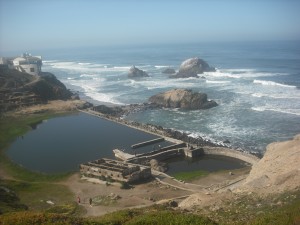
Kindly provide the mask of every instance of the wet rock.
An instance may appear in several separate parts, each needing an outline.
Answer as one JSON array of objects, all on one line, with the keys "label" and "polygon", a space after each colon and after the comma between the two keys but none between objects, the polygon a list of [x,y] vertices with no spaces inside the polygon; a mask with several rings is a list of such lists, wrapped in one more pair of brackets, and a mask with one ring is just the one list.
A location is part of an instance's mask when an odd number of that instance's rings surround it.
[{"label": "wet rock", "polygon": [[162,172],[166,172],[168,169],[168,167],[166,163],[160,162],[159,161],[155,159],[151,159],[149,162],[151,169],[158,170],[156,171]]},{"label": "wet rock", "polygon": [[147,77],[149,77],[149,75],[144,71],[139,69],[134,66],[132,66],[129,71],[128,73],[128,77],[131,78]]},{"label": "wet rock", "polygon": [[191,58],[189,59],[188,59],[183,62],[182,63],[179,69],[178,73],[174,74],[176,75],[171,76],[171,78],[181,78],[194,77],[198,77],[198,74],[202,74],[204,72],[208,72],[215,71],[215,68],[208,65],[208,63],[201,59],[197,58]]},{"label": "wet rock", "polygon": [[174,74],[177,72],[172,68],[167,68],[163,70],[162,73],[167,74]]},{"label": "wet rock", "polygon": [[204,93],[193,92],[192,90],[184,89],[173,89],[162,93],[160,93],[149,98],[149,102],[153,104],[155,104],[162,107],[171,108],[178,108],[194,110],[199,109],[208,109],[217,106],[216,102],[212,100],[209,101],[206,94]]},{"label": "wet rock", "polygon": [[178,207],[178,203],[176,201],[172,200],[168,202],[168,206],[173,207],[173,208]]}]

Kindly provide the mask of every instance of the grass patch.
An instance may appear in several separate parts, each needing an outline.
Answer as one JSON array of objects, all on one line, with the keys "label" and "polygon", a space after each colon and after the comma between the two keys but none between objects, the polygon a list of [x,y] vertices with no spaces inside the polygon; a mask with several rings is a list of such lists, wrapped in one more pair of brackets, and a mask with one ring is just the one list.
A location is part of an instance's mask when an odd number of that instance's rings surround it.
[{"label": "grass patch", "polygon": [[178,180],[189,181],[202,177],[206,176],[210,173],[209,172],[201,170],[197,170],[197,171],[184,172],[180,172],[172,175],[174,177]]},{"label": "grass patch", "polygon": [[[19,199],[20,199],[20,203],[24,204],[28,206],[29,210],[39,211],[43,211],[49,209],[54,206],[59,205],[71,204],[76,200],[74,195],[66,186],[59,184],[54,183],[32,182],[19,181],[5,180],[0,180],[0,186],[4,187],[12,191],[17,194]],[[54,203],[54,205],[47,203],[48,200]]]},{"label": "grass patch", "polygon": [[[217,221],[221,224],[254,225],[263,225],[267,224],[278,225],[282,225],[299,224],[300,220],[300,190],[293,192],[287,192],[280,194],[271,194],[268,196],[263,197],[255,194],[250,195],[246,194],[239,197],[235,199],[228,200],[228,202],[217,210],[216,211],[208,209],[206,214],[211,218]],[[200,213],[203,214],[203,210],[200,210]]]},{"label": "grass patch", "polygon": [[266,224],[279,225],[283,225],[300,224],[300,200],[299,198],[291,202],[291,204],[284,205],[283,207],[274,208],[272,211],[272,209],[268,209],[263,211],[258,212],[262,212],[254,218],[251,222],[250,224],[253,225],[262,225]]},{"label": "grass patch", "polygon": [[20,213],[8,214],[0,217],[0,221],[2,220],[4,224],[13,224],[17,225],[22,224],[22,225],[33,224],[70,224],[85,225],[89,224],[100,225],[151,225],[155,224],[164,225],[171,225],[169,224],[180,225],[182,224],[187,225],[195,224],[202,225],[217,225],[211,220],[203,217],[182,212],[178,213],[178,212],[166,209],[160,206],[157,206],[144,209],[124,210],[105,215],[100,217],[94,218],[84,218],[72,217],[64,215],[60,215],[47,213],[40,214],[34,213]]},{"label": "grass patch", "polygon": [[60,205],[54,206],[50,208],[45,211],[47,213],[59,214],[64,215],[75,216],[82,213],[82,210],[78,204],[74,202],[74,203]]}]

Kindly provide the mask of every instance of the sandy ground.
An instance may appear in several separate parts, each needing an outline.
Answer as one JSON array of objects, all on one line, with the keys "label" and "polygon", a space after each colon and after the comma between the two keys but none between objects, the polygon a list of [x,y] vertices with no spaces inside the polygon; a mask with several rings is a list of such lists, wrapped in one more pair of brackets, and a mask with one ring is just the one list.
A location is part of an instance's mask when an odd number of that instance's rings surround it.
[{"label": "sandy ground", "polygon": [[[81,201],[80,204],[85,208],[87,212],[85,216],[97,216],[105,214],[114,211],[127,208],[136,207],[140,207],[149,206],[156,203],[158,201],[165,199],[170,199],[191,194],[191,192],[160,184],[160,183],[155,180],[150,181],[146,183],[136,185],[131,189],[121,189],[119,184],[107,186],[105,182],[91,182],[81,179],[79,173],[76,173],[63,182],[63,184],[67,185],[75,195],[76,202],[79,195]],[[96,203],[92,203],[92,208],[89,204],[89,198],[95,199],[99,196],[118,196],[115,201],[110,204],[106,205],[96,205]]]},{"label": "sandy ground", "polygon": [[[106,182],[93,179],[85,180],[87,179],[81,179],[79,172],[69,177],[63,184],[69,187],[74,194],[74,200],[79,200],[76,198],[80,197],[80,203],[86,210],[85,216],[99,216],[111,212],[127,208],[137,208],[149,206],[155,204],[162,204],[174,200],[179,203],[183,200],[182,208],[193,205],[194,197],[199,207],[203,207],[216,204],[216,202],[222,201],[230,197],[231,193],[225,191],[221,193],[217,193],[212,188],[208,188],[208,186],[214,186],[219,187],[228,185],[228,180],[232,181],[243,178],[249,172],[249,168],[234,170],[233,175],[229,175],[227,171],[217,172],[196,180],[191,183],[186,183],[175,181],[168,177],[159,176],[161,181],[154,179],[148,182],[134,185],[132,189],[121,189],[118,183],[107,186]],[[111,196],[116,199],[108,204],[100,205],[95,202],[90,207],[89,199],[95,200],[100,197],[106,198]],[[189,199],[188,203],[184,203],[186,198]]]},{"label": "sandy ground", "polygon": [[24,108],[20,108],[13,111],[10,111],[5,114],[8,116],[15,116],[13,117],[31,114],[36,114],[45,112],[49,112],[62,113],[76,110],[77,108],[81,108],[86,102],[82,100],[69,100],[65,101],[61,100],[55,100],[51,101],[47,101],[49,102],[46,104],[40,104],[31,106]]}]

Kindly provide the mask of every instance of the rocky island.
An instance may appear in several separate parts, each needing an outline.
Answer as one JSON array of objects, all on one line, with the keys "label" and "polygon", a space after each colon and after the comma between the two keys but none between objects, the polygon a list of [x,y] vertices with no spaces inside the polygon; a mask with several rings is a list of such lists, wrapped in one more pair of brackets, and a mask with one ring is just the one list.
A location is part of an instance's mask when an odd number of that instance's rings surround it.
[{"label": "rocky island", "polygon": [[202,59],[195,57],[197,58],[191,58],[186,60],[181,64],[178,72],[174,75],[170,76],[170,78],[183,78],[194,77],[198,77],[198,74],[202,74],[204,72],[214,72],[215,70],[215,68],[208,65],[209,64]]},{"label": "rocky island", "polygon": [[134,66],[132,66],[129,71],[128,74],[128,78],[134,78],[145,77],[149,77],[149,75],[144,71],[139,69]]},{"label": "rocky island", "polygon": [[160,93],[149,98],[149,102],[153,104],[155,104],[162,107],[171,108],[178,108],[191,110],[202,109],[208,109],[217,106],[217,104],[215,101],[207,99],[207,94],[203,93],[193,92],[192,90],[182,89],[173,89],[162,93]]},{"label": "rocky island", "polygon": [[163,70],[162,73],[167,74],[174,74],[177,72],[172,68],[167,68]]}]

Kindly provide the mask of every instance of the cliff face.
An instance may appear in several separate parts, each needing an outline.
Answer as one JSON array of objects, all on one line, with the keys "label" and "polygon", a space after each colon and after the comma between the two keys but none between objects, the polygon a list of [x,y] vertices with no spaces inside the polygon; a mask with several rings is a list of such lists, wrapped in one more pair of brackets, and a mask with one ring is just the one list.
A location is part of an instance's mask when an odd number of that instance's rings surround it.
[{"label": "cliff face", "polygon": [[49,73],[42,73],[41,76],[34,76],[14,70],[4,69],[0,69],[0,112],[11,110],[23,106],[27,106],[41,103],[45,102],[49,100],[66,100],[72,97],[72,93],[66,89],[65,85],[58,80],[56,78],[53,74]]},{"label": "cliff face", "polygon": [[217,103],[214,101],[209,101],[207,100],[207,96],[205,93],[201,93],[193,92],[192,90],[180,89],[172,89],[174,90],[167,91],[163,93],[160,93],[149,98],[149,101],[162,107],[171,108],[178,108],[195,110],[198,109],[206,109],[217,106]]},{"label": "cliff face", "polygon": [[272,192],[279,192],[288,190],[292,190],[296,189],[300,187],[300,168],[299,164],[300,160],[300,135],[296,135],[293,140],[282,142],[276,142],[268,145],[264,157],[256,164],[253,167],[242,188],[249,189],[255,191],[259,191],[271,193]]},{"label": "cliff face", "polygon": [[47,72],[43,72],[40,76],[38,80],[35,82],[27,84],[24,88],[24,90],[35,93],[37,95],[43,100],[65,100],[69,99],[72,95],[70,91],[66,89],[65,85],[58,80],[53,74]]}]

